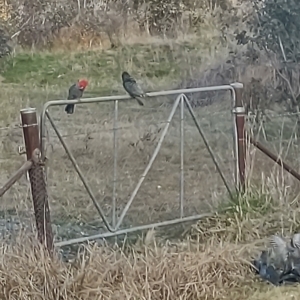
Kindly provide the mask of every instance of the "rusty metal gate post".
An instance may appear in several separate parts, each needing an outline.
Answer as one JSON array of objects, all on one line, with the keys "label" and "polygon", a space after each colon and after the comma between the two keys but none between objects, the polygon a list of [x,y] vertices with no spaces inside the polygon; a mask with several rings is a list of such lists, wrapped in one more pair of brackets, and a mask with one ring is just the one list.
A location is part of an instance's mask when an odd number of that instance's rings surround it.
[{"label": "rusty metal gate post", "polygon": [[242,99],[243,93],[243,85],[238,83],[233,83],[235,84],[231,84],[235,91],[236,96],[235,101],[235,106],[233,111],[235,115],[236,142],[237,167],[237,173],[236,184],[239,191],[245,191],[245,177],[246,155],[246,140],[245,123],[245,119],[246,115],[245,110]]},{"label": "rusty metal gate post", "polygon": [[27,108],[20,111],[25,145],[26,149],[27,160],[31,160],[33,163],[32,167],[29,171],[29,175],[31,186],[31,190],[38,237],[39,241],[46,246],[51,255],[53,248],[53,237],[47,191],[44,171],[40,157],[39,129],[37,119],[37,113],[35,108]]}]

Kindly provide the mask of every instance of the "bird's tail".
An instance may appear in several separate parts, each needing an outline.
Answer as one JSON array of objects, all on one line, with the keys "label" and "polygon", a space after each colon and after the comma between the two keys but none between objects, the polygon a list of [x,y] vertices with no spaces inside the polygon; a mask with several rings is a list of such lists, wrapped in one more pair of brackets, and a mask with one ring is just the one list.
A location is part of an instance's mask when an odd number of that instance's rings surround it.
[{"label": "bird's tail", "polygon": [[68,114],[73,114],[74,112],[74,106],[76,105],[72,104],[68,104],[65,108],[65,112]]},{"label": "bird's tail", "polygon": [[135,98],[140,106],[144,106],[144,104],[141,99],[138,98],[140,97],[135,97]]}]

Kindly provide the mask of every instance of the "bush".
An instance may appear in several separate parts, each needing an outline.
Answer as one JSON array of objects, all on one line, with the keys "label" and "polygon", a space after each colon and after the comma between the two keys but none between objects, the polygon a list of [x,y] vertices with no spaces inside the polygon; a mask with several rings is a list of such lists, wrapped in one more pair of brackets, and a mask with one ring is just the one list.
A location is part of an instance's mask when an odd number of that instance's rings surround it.
[{"label": "bush", "polygon": [[263,48],[267,47],[270,50],[279,55],[284,59],[280,45],[280,39],[284,46],[284,50],[287,59],[294,62],[298,62],[300,58],[300,36],[299,38],[300,21],[299,17],[300,11],[300,2],[293,0],[286,1],[284,0],[267,0],[261,5],[260,1],[256,0],[254,3],[256,9],[257,17],[255,24],[256,32],[257,32],[256,39],[257,43]]},{"label": "bush", "polygon": [[194,1],[186,0],[182,2],[173,0],[148,0],[144,1],[136,0],[132,1],[116,0],[107,0],[100,3],[94,1],[60,0],[50,0],[52,1],[41,0],[37,2],[32,0],[10,0],[11,13],[10,18],[10,23],[14,29],[15,36],[19,44],[26,47],[34,46],[40,48],[44,47],[48,48],[52,46],[55,39],[59,37],[62,31],[75,28],[77,30],[71,30],[75,40],[78,39],[78,43],[87,34],[91,36],[100,38],[103,34],[107,35],[110,41],[111,45],[116,45],[121,34],[128,33],[133,30],[132,23],[138,26],[140,31],[145,31],[151,35],[175,36],[180,31],[186,31],[190,28],[197,25],[203,21],[208,11],[212,11],[216,7],[220,7],[225,10],[230,9],[229,0],[207,1],[202,0]]},{"label": "bush", "polygon": [[300,27],[299,12],[300,14],[300,2],[292,0],[288,1],[282,0],[267,0],[263,2],[257,0],[253,2],[256,12],[254,15],[252,24],[254,31],[254,36],[253,41],[258,45],[260,49],[266,52],[276,72],[276,80],[278,84],[275,94],[278,93],[282,96],[281,101],[287,104],[289,111],[295,112],[299,112],[299,108],[300,94],[299,89],[300,71],[298,67],[298,63],[300,58],[300,39],[298,34]]}]

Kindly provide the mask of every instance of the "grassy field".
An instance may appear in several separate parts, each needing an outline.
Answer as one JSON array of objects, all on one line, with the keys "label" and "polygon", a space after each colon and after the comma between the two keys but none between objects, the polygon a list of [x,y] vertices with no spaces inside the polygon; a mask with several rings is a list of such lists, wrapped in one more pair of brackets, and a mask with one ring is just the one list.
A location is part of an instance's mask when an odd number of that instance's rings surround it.
[{"label": "grassy field", "polygon": [[[209,154],[189,114],[185,109],[185,145],[184,149],[185,175],[185,216],[215,210],[229,206],[228,213],[217,214],[190,226],[174,226],[165,230],[149,231],[145,237],[131,239],[116,246],[89,245],[69,264],[57,259],[50,261],[42,250],[38,249],[29,235],[18,238],[15,245],[3,241],[0,268],[3,288],[0,295],[1,299],[146,299],[271,299],[296,299],[300,294],[299,287],[275,288],[260,282],[254,276],[249,265],[250,258],[257,253],[271,233],[287,234],[298,231],[298,182],[252,147],[248,149],[249,188],[246,195],[230,202],[229,197]],[[114,50],[100,50],[42,53],[17,52],[14,56],[2,61],[0,105],[0,149],[1,185],[26,159],[17,153],[17,147],[23,144],[21,127],[19,128],[19,109],[30,106],[39,110],[47,100],[66,98],[68,87],[82,76],[90,81],[85,97],[124,94],[120,77],[122,70],[128,70],[141,84],[146,91],[156,91],[176,88],[196,72],[206,71],[210,61],[227,55],[229,49],[221,49],[212,54],[211,50],[220,44],[212,40],[209,49],[205,40],[195,38],[186,40],[168,41],[157,40],[141,44],[129,44]],[[108,219],[111,220],[113,179],[113,127],[114,109],[112,104],[77,105],[74,115],[68,117],[61,106],[51,108],[50,113],[83,172]],[[123,209],[152,155],[170,112],[174,98],[160,97],[146,101],[145,107],[141,107],[133,100],[119,103],[117,183],[116,189],[118,213]],[[49,201],[57,240],[74,238],[103,231],[104,226],[76,173],[53,131],[47,122],[47,142]],[[126,227],[179,217],[180,133],[180,112],[178,108],[155,162],[136,197],[122,226]],[[230,187],[234,192],[234,167],[231,106],[230,95],[225,93],[215,98],[211,105],[194,108],[196,115]],[[284,157],[299,171],[298,152],[298,141],[295,137],[295,122],[292,117],[269,118],[256,132],[267,146]],[[24,176],[1,200],[1,214],[3,219],[18,218],[26,225],[30,226],[32,207],[28,183]]]}]

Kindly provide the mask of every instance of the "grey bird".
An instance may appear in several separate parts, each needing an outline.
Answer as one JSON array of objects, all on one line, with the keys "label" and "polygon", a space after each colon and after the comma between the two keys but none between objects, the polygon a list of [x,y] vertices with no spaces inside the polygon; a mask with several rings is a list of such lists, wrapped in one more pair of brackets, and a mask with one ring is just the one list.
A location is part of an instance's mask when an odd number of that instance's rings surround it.
[{"label": "grey bird", "polygon": [[126,91],[132,98],[136,99],[139,104],[139,105],[143,106],[144,105],[141,99],[138,98],[143,97],[145,97],[145,94],[142,89],[138,84],[134,78],[130,76],[131,75],[127,72],[123,72],[122,75],[123,86]]},{"label": "grey bird", "polygon": [[260,276],[261,278],[266,280],[270,282],[275,285],[278,285],[280,281],[280,274],[278,273],[273,265],[269,265],[270,261],[269,255],[268,251],[263,251],[258,259],[254,261],[253,265],[254,265],[257,272]]},{"label": "grey bird", "polygon": [[300,249],[300,233],[297,233],[296,235],[295,233],[291,239],[291,243],[292,247],[299,249]]},{"label": "grey bird", "polygon": [[270,245],[271,247],[267,250],[262,252],[258,259],[254,260],[253,264],[257,272],[261,278],[270,282],[275,285],[287,284],[291,284],[296,282],[300,282],[300,234],[296,234],[288,240],[276,235],[271,236],[270,241]]},{"label": "grey bird", "polygon": [[273,250],[273,257],[277,259],[275,259],[278,268],[283,269],[284,274],[290,272],[296,268],[300,271],[300,234],[294,234],[292,238],[288,241],[285,240],[277,235],[273,235],[270,240],[271,245]]},{"label": "grey bird", "polygon": [[269,255],[272,262],[275,266],[275,267],[280,269],[284,269],[288,260],[290,249],[288,246],[287,242],[281,237],[276,235],[272,235],[270,239],[270,243],[271,247]]},{"label": "grey bird", "polygon": [[292,269],[292,270],[296,270],[296,272],[300,274],[300,235],[298,232],[296,235],[295,233],[291,239],[290,238],[290,243],[288,246],[289,252],[290,252],[289,256],[290,266]]}]

